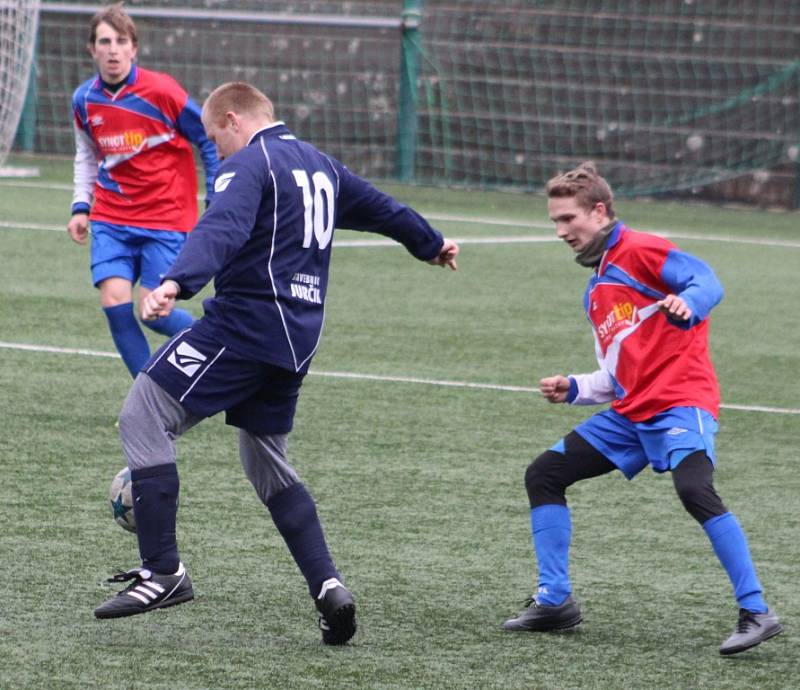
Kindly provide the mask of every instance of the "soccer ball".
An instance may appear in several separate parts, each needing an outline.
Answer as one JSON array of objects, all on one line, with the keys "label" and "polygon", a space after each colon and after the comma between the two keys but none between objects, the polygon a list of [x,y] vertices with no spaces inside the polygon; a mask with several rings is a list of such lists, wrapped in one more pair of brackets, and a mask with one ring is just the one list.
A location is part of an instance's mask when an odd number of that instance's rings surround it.
[{"label": "soccer ball", "polygon": [[125,467],[117,473],[112,482],[109,491],[108,497],[114,520],[124,529],[131,532],[136,532],[136,527],[133,506],[131,474],[129,468]]}]

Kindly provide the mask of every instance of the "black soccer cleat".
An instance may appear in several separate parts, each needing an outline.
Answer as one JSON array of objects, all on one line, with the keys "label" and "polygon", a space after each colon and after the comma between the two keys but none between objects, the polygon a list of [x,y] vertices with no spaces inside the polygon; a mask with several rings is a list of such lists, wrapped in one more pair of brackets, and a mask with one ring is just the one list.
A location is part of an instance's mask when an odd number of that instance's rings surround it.
[{"label": "black soccer cleat", "polygon": [[139,566],[124,572],[119,572],[107,581],[112,582],[123,582],[134,580],[131,584],[111,599],[94,610],[95,618],[103,619],[123,617],[144,613],[159,608],[164,608],[192,600],[194,597],[192,585],[184,566],[180,564],[178,571],[172,575],[157,574]]},{"label": "black soccer cleat", "polygon": [[335,578],[324,581],[319,595],[315,600],[316,607],[319,612],[319,627],[322,633],[322,642],[329,645],[343,645],[349,641],[356,632],[355,605],[352,594]]},{"label": "black soccer cleat", "polygon": [[569,629],[578,625],[582,620],[582,614],[577,602],[569,595],[564,602],[557,606],[541,605],[533,596],[525,601],[526,610],[520,613],[518,617],[505,621],[501,627],[506,630],[515,631],[544,632]]},{"label": "black soccer cleat", "polygon": [[751,648],[781,633],[783,629],[776,614],[769,610],[764,613],[756,613],[740,608],[738,623],[735,631],[728,639],[724,641],[719,650],[721,655],[730,655],[739,653]]}]

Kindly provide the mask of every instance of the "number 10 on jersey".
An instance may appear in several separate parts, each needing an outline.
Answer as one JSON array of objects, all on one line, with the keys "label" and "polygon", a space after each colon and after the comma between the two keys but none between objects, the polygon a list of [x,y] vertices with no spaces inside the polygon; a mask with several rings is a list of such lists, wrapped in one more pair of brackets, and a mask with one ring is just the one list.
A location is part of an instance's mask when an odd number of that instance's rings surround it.
[{"label": "number 10 on jersey", "polygon": [[311,247],[312,235],[315,236],[320,250],[325,249],[331,241],[334,222],[334,190],[333,185],[328,177],[324,172],[318,171],[313,174],[310,181],[306,170],[292,170],[297,186],[302,190],[304,207],[304,233],[303,248]]}]

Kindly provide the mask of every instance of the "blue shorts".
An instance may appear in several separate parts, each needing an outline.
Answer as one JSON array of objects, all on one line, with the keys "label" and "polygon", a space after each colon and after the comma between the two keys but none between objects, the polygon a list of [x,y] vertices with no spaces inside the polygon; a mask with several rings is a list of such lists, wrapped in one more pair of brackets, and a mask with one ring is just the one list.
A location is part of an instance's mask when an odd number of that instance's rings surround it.
[{"label": "blue shorts", "polygon": [[304,375],[265,363],[243,358],[225,347],[211,335],[204,332],[202,318],[191,327],[176,334],[156,352],[142,370],[188,411],[198,417],[207,418],[221,411],[226,411],[226,423],[258,435],[286,434],[291,430],[300,389]]},{"label": "blue shorts", "polygon": [[[704,451],[712,463],[716,463],[714,440],[719,425],[710,413],[695,407],[674,407],[644,422],[636,423],[609,409],[594,415],[573,430],[620,469],[627,478],[631,479],[649,464],[658,472],[673,470],[684,458],[698,450]],[[550,450],[565,453],[563,439]]]},{"label": "blue shorts", "polygon": [[105,279],[116,277],[127,279],[133,284],[140,280],[141,286],[152,289],[160,285],[162,278],[176,258],[187,237],[187,233],[167,230],[157,230],[92,221],[91,226],[92,237],[91,252],[91,267],[93,284],[96,286]]}]

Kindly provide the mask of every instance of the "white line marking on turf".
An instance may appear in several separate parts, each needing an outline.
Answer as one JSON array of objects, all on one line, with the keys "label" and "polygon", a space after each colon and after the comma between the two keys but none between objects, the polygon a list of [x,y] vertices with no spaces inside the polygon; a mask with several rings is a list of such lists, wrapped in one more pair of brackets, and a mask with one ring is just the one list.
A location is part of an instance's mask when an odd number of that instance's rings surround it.
[{"label": "white line marking on turf", "polygon": [[[784,240],[750,237],[738,237],[685,233],[666,231],[662,232],[648,231],[666,238],[674,239],[789,248],[800,248],[800,241]],[[560,241],[554,235],[500,235],[496,236],[454,238],[457,243],[465,245],[533,243],[547,243]],[[390,239],[360,240],[334,239],[334,246],[345,248],[390,247],[401,247],[398,243]],[[66,232],[66,225],[35,224],[37,223],[0,221],[0,229],[35,230]],[[549,229],[550,225],[525,224],[518,222],[508,222],[495,219],[464,219],[459,222],[492,225],[496,225],[535,229]],[[456,216],[440,216],[428,213],[427,217],[432,220],[451,219]]]},{"label": "white line marking on turf", "polygon": [[9,229],[36,230],[42,230],[66,232],[66,225],[56,225],[40,224],[17,222],[0,221],[0,228]]},{"label": "white line marking on turf", "polygon": [[75,354],[95,357],[114,358],[121,358],[118,353],[98,351],[89,349],[67,348],[6,342],[0,341],[0,348],[16,350],[62,354]]},{"label": "white line marking on turf", "polygon": [[[474,389],[539,394],[538,388],[529,387],[481,383],[430,379],[411,377],[367,374],[351,372],[338,372],[310,370],[309,374],[323,377],[344,379],[413,384]],[[16,350],[62,354],[75,354],[87,356],[109,358],[119,358],[119,354],[111,352],[72,348],[65,348],[0,341],[0,348]],[[720,408],[741,411],[780,414],[800,415],[800,408],[783,408],[755,405],[721,404]]]}]

